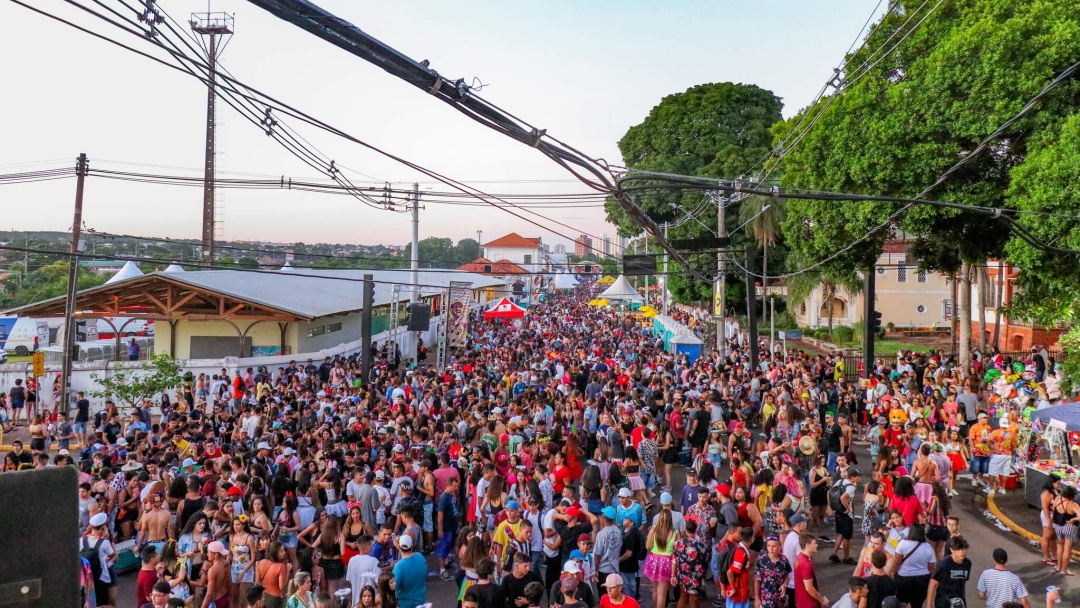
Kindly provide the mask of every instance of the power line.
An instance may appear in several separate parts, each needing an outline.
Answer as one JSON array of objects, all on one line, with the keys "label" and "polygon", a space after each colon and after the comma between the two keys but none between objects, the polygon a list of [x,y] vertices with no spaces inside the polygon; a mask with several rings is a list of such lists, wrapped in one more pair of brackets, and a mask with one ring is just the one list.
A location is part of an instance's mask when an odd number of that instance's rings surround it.
[{"label": "power line", "polygon": [[[478,189],[425,168],[375,146],[276,99],[225,74],[219,86],[257,103],[262,103],[288,115],[367,148],[437,180],[546,231],[571,241],[576,239],[532,220],[503,206],[518,207],[514,203],[490,195]],[[20,0],[10,0],[15,3],[41,15],[65,24],[78,30],[142,56],[175,70],[190,74],[205,83],[207,78],[184,67],[179,67],[161,59],[41,9],[31,6]],[[144,39],[144,33],[139,30],[134,30],[73,0],[64,1],[134,36]],[[534,211],[517,207],[522,210],[550,222],[598,239],[599,237]],[[164,51],[175,58],[199,64],[201,69],[208,69],[200,60],[192,59],[181,52],[158,45]],[[644,221],[657,231],[656,224],[646,217]],[[676,252],[673,256],[678,261],[684,261],[683,257]],[[245,88],[248,93],[237,90],[236,85]],[[589,247],[593,251],[603,253],[594,247]],[[661,243],[669,246],[664,239]]]}]

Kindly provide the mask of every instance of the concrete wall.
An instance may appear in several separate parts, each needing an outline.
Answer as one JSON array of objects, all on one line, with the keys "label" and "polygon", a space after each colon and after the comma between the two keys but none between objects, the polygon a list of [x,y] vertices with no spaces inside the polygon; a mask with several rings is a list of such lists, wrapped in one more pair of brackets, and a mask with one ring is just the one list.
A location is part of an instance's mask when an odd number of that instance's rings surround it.
[{"label": "concrete wall", "polygon": [[[361,340],[346,341],[315,351],[285,355],[240,358],[236,357],[224,357],[219,359],[179,360],[181,367],[197,376],[202,372],[210,376],[220,373],[222,367],[232,373],[237,369],[264,365],[273,370],[286,365],[291,360],[303,362],[310,358],[317,362],[327,356],[350,355],[360,351]],[[97,386],[93,376],[106,377],[112,374],[117,364],[109,360],[87,363],[74,363],[70,386],[74,392],[95,390]],[[13,386],[16,378],[27,378],[32,370],[31,362],[0,365],[0,389],[6,390]],[[53,379],[61,372],[61,362],[47,357],[44,376],[41,381],[46,388],[39,400],[49,408],[53,406],[51,387]],[[411,352],[406,347],[413,343],[416,334],[399,329],[393,337],[388,331],[373,335],[372,340],[377,344],[391,338],[403,346],[403,352]],[[441,317],[433,317],[428,332],[419,332],[427,345],[433,349],[427,362],[434,364],[434,352]],[[139,370],[145,362],[130,362],[124,361],[118,364],[125,370]],[[91,410],[96,411],[102,406],[104,399],[91,399]],[[156,342],[167,341],[168,334],[159,334]],[[158,332],[168,328],[167,324],[159,323],[156,328]],[[275,323],[266,326],[278,331]]]},{"label": "concrete wall", "polygon": [[[296,324],[296,331],[298,335],[296,352],[311,352],[333,347],[345,341],[352,341],[358,339],[361,335],[361,315],[357,313],[341,316],[325,317],[308,322],[306,321]],[[322,334],[314,336],[308,336],[314,330],[325,330]],[[341,329],[337,331],[329,331],[330,327],[340,323]]]},{"label": "concrete wall", "polygon": [[[236,327],[242,332],[246,330],[246,336],[251,338],[252,347],[281,347],[281,332],[277,323],[269,322],[238,321],[235,326],[227,321],[194,321],[180,320],[176,325],[176,333],[174,359],[188,359],[191,354],[191,337],[196,336],[211,336],[236,338],[236,350],[224,356],[240,356],[240,340]],[[168,322],[157,322],[155,326],[155,353],[169,354],[173,329]],[[296,331],[286,334],[286,346],[295,352],[297,348]]]},{"label": "concrete wall", "polygon": [[[538,272],[543,269],[542,250],[539,248],[532,249],[528,248],[510,247],[484,247],[483,250],[485,258],[494,262],[505,259],[518,265],[531,272]],[[531,255],[531,262],[527,265],[524,260],[525,255]]]}]

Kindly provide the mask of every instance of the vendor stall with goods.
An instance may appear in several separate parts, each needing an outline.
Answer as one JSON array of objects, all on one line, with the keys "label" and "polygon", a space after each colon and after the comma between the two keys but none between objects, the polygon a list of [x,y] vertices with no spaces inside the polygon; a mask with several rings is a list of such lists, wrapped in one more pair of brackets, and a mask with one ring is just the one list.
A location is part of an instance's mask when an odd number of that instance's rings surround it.
[{"label": "vendor stall with goods", "polygon": [[1080,402],[1036,410],[1030,413],[1030,421],[1021,426],[1019,457],[1024,462],[1025,482],[1025,498],[1029,505],[1040,508],[1039,494],[1048,476],[1054,474],[1061,478],[1063,484],[1074,486],[1080,491],[1080,469],[1073,465],[1080,464]]}]

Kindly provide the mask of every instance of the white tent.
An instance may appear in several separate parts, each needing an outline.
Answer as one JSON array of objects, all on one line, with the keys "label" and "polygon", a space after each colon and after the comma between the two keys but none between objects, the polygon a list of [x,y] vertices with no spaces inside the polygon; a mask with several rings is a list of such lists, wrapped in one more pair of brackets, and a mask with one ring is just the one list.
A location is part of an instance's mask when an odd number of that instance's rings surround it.
[{"label": "white tent", "polygon": [[286,261],[285,265],[279,269],[279,272],[289,272],[293,271],[294,267],[292,266],[290,261]]},{"label": "white tent", "polygon": [[624,275],[620,275],[612,285],[608,287],[605,291],[597,296],[598,299],[619,300],[627,300],[642,301],[643,297],[640,294],[627,280]]},{"label": "white tent", "polygon": [[186,272],[180,265],[173,263],[163,270],[164,273],[181,273]]},{"label": "white tent", "polygon": [[559,290],[576,288],[577,282],[571,273],[556,273],[554,279],[554,289]]},{"label": "white tent", "polygon": [[128,261],[119,271],[108,280],[107,279],[106,284],[111,284],[140,276],[144,274],[133,261]]}]

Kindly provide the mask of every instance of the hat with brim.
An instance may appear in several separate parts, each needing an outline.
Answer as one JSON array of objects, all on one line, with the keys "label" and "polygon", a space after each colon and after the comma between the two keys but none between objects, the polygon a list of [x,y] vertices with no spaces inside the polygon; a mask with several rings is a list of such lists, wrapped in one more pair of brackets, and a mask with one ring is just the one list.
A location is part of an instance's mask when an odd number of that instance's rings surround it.
[{"label": "hat with brim", "polygon": [[814,439],[809,436],[804,436],[799,441],[798,447],[801,453],[808,456],[814,454],[816,447]]}]

